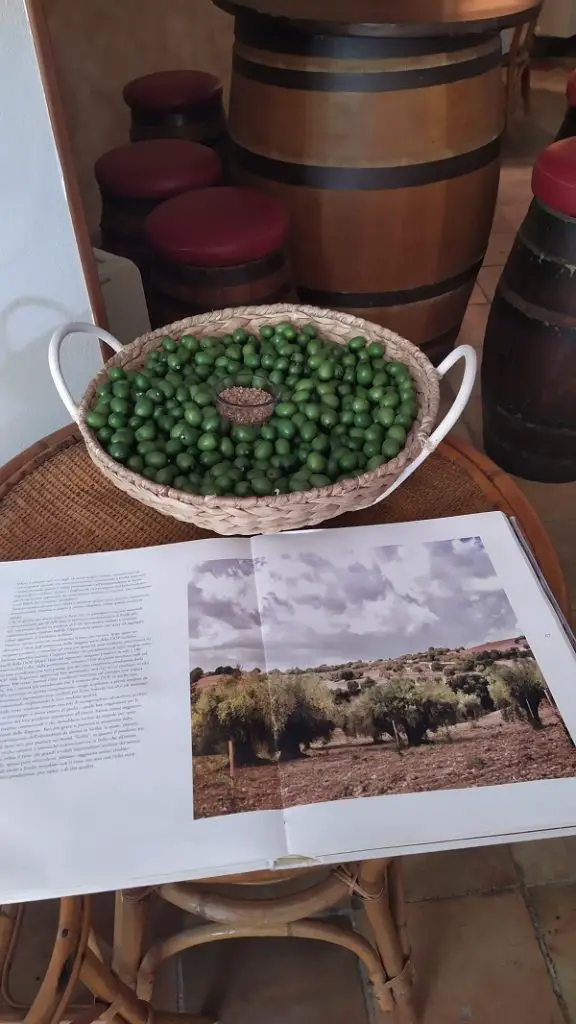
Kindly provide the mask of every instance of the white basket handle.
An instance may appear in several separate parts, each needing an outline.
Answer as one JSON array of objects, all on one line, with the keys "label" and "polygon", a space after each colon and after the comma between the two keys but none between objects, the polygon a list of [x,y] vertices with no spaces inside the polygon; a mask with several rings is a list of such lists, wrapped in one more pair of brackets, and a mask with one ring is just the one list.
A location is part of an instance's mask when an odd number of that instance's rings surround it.
[{"label": "white basket handle", "polygon": [[465,364],[462,382],[455,400],[443,419],[423,445],[421,452],[402,472],[393,484],[369,506],[379,503],[386,498],[400,486],[428,458],[458,421],[464,410],[472,393],[477,371],[477,355],[475,349],[469,345],[461,345],[452,350],[436,369],[439,378],[442,379],[455,363],[464,358]]},{"label": "white basket handle", "polygon": [[78,409],[63,378],[60,360],[60,351],[62,344],[67,337],[73,334],[80,334],[91,335],[96,340],[106,343],[117,353],[125,347],[112,335],[103,329],[93,324],[80,322],[71,322],[56,331],[52,337],[49,346],[48,358],[50,370],[54,384],[62,401],[73,420],[78,423]]}]

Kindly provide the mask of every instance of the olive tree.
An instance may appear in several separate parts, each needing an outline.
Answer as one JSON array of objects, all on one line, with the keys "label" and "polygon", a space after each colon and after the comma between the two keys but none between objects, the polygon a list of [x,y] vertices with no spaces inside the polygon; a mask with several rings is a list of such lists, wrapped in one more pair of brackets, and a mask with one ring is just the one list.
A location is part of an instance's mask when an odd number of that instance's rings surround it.
[{"label": "olive tree", "polygon": [[333,697],[323,681],[311,674],[291,679],[280,673],[270,673],[269,680],[271,709],[274,725],[276,747],[280,760],[288,760],[302,756],[302,748],[308,748],[312,742],[320,740],[326,743],[331,737],[340,719]]},{"label": "olive tree", "polygon": [[270,699],[265,677],[245,676],[241,677],[223,677],[215,684],[205,689],[193,705],[192,718],[192,741],[194,754],[213,754],[225,751],[228,741],[234,742],[236,764],[241,765],[257,764],[261,753],[268,754],[274,749],[274,733],[270,710]]},{"label": "olive tree", "polygon": [[464,721],[471,721],[476,722],[479,718],[483,716],[485,712],[480,697],[474,693],[459,692],[457,696],[459,717]]},{"label": "olive tree", "polygon": [[451,690],[458,694],[459,693],[477,696],[481,703],[482,709],[486,712],[495,711],[495,705],[490,693],[489,686],[489,679],[484,675],[477,672],[461,672],[449,677],[447,681]]},{"label": "olive tree", "polygon": [[327,688],[321,681],[303,676],[295,677],[274,673],[270,675],[255,673],[238,677],[224,678],[203,691],[193,707],[193,747],[196,754],[210,754],[224,751],[228,742],[233,740],[236,765],[257,765],[263,757],[278,757],[283,760],[302,756],[302,749],[316,740],[328,741],[337,723],[338,713],[334,702]]},{"label": "olive tree", "polygon": [[520,662],[512,666],[500,666],[490,685],[490,693],[496,707],[502,710],[505,719],[525,722],[535,729],[541,729],[543,725],[539,710],[546,693],[545,683],[538,668],[534,662]]},{"label": "olive tree", "polygon": [[352,702],[346,714],[344,729],[346,735],[360,737],[369,737],[376,743],[381,743],[385,733],[394,739],[394,726],[385,694],[385,686],[375,686],[363,691],[360,697]]},{"label": "olive tree", "polygon": [[355,703],[348,716],[347,730],[353,734],[370,736],[376,741],[381,740],[385,733],[399,741],[403,740],[408,746],[417,746],[425,742],[428,732],[436,732],[440,727],[456,723],[458,715],[458,702],[455,694],[442,684],[418,685],[413,679],[400,678],[378,685],[363,693]]}]

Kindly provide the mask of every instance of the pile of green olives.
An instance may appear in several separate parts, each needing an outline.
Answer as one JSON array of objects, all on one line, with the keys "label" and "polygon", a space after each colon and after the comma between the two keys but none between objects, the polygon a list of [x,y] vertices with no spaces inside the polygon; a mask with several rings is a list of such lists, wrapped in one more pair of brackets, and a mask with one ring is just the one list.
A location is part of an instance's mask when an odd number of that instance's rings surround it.
[{"label": "pile of green olives", "polygon": [[[417,394],[408,369],[402,362],[387,359],[384,345],[358,336],[341,346],[319,336],[313,325],[298,327],[287,322],[262,327],[257,336],[240,328],[222,336],[163,338],[141,368],[133,371],[112,366],[85,419],[108,454],[115,460],[152,481],[189,493],[239,497],[275,495],[321,487],[374,469],[399,455],[418,412]],[[254,373],[254,384],[266,381],[278,396],[271,418],[261,426],[234,424],[220,415],[215,404],[219,380],[248,371]]]}]

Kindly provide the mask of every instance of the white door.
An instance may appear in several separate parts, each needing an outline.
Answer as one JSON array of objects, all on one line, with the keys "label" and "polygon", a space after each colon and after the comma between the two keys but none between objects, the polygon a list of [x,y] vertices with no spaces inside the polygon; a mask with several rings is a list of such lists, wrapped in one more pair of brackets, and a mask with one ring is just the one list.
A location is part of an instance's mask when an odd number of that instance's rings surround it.
[{"label": "white door", "polygon": [[[87,290],[63,183],[63,177],[27,16],[24,0],[0,0],[0,116],[1,136],[0,157],[0,465],[37,440],[66,423],[69,418],[50,380],[47,353],[50,336],[57,327],[70,320],[92,320]],[[73,338],[64,356],[66,376],[78,396],[101,364],[98,347]]]}]

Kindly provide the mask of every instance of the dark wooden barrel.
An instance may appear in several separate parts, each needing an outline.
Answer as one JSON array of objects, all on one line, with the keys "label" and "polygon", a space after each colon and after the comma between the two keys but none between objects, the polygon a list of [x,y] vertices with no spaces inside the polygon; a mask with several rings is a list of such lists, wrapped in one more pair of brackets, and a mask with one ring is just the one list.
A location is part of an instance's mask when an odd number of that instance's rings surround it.
[{"label": "dark wooden barrel", "polygon": [[263,17],[237,14],[229,122],[232,168],[237,180],[265,190],[283,202],[291,217],[290,251],[295,281],[304,302],[346,310],[388,326],[423,347],[431,356],[440,356],[453,346],[486,248],[496,200],[503,112],[500,37],[494,32],[425,38],[314,34],[313,21],[306,31]]},{"label": "dark wooden barrel", "polygon": [[296,300],[286,246],[288,227],[287,215],[280,205],[268,197],[246,189],[222,187],[187,194],[162,205],[148,219],[146,229],[152,252],[149,297],[150,316],[154,326],[161,326],[198,313],[222,308]]},{"label": "dark wooden barrel", "polygon": [[126,85],[123,91],[124,99],[131,111],[130,137],[132,141],[160,138],[176,138],[200,143],[216,150],[223,157],[227,138],[222,86],[217,77],[206,72],[184,69],[180,70],[157,72],[134,80]]},{"label": "dark wooden barrel", "polygon": [[533,174],[534,199],[520,229],[498,285],[487,324],[482,361],[482,394],[484,443],[487,454],[503,468],[519,477],[546,482],[568,482],[576,479],[576,137],[555,143],[540,155]]}]

